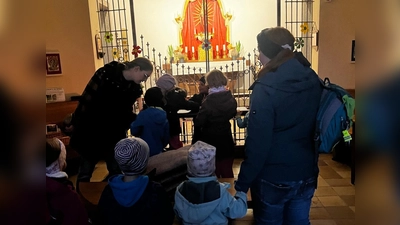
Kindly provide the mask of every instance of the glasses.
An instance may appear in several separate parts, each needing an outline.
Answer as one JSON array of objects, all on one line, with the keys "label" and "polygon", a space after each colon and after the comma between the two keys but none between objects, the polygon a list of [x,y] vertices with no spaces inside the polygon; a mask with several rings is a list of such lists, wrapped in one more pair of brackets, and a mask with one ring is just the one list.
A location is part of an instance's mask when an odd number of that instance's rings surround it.
[{"label": "glasses", "polygon": [[145,82],[149,77],[149,75],[145,73],[144,72]]}]

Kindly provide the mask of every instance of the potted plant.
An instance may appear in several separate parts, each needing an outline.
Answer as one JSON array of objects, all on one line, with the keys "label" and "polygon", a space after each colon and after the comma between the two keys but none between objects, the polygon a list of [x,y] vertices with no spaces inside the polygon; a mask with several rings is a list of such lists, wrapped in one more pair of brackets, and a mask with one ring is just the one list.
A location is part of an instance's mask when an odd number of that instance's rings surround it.
[{"label": "potted plant", "polygon": [[170,65],[171,64],[174,62],[174,49],[172,45],[168,45],[168,49],[167,53],[168,53]]},{"label": "potted plant", "polygon": [[243,46],[239,40],[234,47],[230,50],[230,54],[232,59],[235,60],[239,58],[240,58],[240,56],[243,50]]}]

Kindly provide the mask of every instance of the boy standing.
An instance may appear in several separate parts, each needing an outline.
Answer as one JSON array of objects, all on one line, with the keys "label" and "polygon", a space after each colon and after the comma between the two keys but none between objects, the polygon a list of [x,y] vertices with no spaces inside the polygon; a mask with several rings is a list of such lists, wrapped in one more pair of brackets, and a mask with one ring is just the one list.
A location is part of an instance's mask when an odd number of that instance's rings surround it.
[{"label": "boy standing", "polygon": [[155,182],[149,180],[148,176],[143,175],[147,167],[149,155],[149,148],[146,142],[139,138],[126,138],[119,141],[115,147],[115,158],[123,174],[114,176],[109,179],[109,183],[105,188],[100,199],[98,206],[100,211],[100,215],[104,217],[103,221],[107,224],[129,224],[133,223],[138,224],[166,224],[170,225],[173,223],[174,213],[170,202],[165,191],[161,185]]},{"label": "boy standing", "polygon": [[178,217],[182,220],[183,224],[228,224],[228,217],[233,219],[243,217],[247,211],[247,195],[243,192],[237,192],[234,198],[228,191],[229,184],[222,183],[218,182],[217,178],[213,175],[215,170],[215,160],[216,148],[202,141],[197,141],[188,151],[187,165],[189,180],[184,182],[178,186],[175,195],[175,204],[174,209]]}]

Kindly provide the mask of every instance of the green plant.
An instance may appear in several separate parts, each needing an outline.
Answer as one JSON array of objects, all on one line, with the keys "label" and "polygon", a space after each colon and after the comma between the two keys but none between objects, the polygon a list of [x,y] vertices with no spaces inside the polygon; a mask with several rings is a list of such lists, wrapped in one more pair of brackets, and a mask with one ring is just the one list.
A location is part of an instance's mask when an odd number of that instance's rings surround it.
[{"label": "green plant", "polygon": [[242,53],[243,47],[243,46],[239,40],[238,42],[236,42],[235,48],[238,55],[239,57],[241,53]]},{"label": "green plant", "polygon": [[167,52],[170,58],[174,57],[174,49],[172,45],[168,45],[168,51]]}]

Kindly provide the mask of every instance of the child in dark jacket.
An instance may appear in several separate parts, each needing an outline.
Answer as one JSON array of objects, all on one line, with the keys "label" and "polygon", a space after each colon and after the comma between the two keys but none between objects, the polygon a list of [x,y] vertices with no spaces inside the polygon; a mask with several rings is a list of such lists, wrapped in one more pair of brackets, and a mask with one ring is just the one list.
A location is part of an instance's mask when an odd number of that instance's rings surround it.
[{"label": "child in dark jacket", "polygon": [[228,217],[233,219],[243,217],[247,212],[247,195],[243,192],[237,192],[234,198],[227,190],[231,184],[222,183],[218,182],[217,178],[213,176],[215,169],[215,157],[216,151],[215,147],[201,141],[197,141],[188,151],[187,166],[189,180],[184,182],[177,187],[175,195],[175,204],[174,209],[179,219],[185,224],[197,224],[201,225],[212,224],[228,224]]},{"label": "child in dark jacket", "polygon": [[[208,90],[209,90],[208,86],[206,85],[205,76],[203,76],[199,79],[198,84],[198,88],[199,92],[198,94],[194,94],[189,100],[196,102],[201,106],[202,103],[206,98],[208,94]],[[201,136],[201,129],[198,127],[194,126],[194,130],[193,132],[191,145],[197,142]],[[193,111],[191,112],[199,112],[197,111],[191,110]],[[194,116],[193,121],[195,121],[195,117]]]},{"label": "child in dark jacket", "polygon": [[147,108],[139,113],[135,121],[131,125],[130,131],[133,136],[139,137],[145,141],[149,145],[150,151],[150,156],[156,155],[162,152],[166,146],[169,142],[169,124],[167,119],[166,112],[161,108],[164,106],[163,101],[163,95],[160,88],[156,87],[152,87],[147,90],[145,94],[144,98]]},{"label": "child in dark jacket", "polygon": [[183,143],[179,140],[179,135],[181,132],[180,120],[178,114],[178,110],[182,109],[198,111],[200,104],[186,99],[187,95],[187,91],[176,86],[176,80],[171,74],[165,74],[156,81],[156,85],[162,90],[164,97],[166,101],[164,108],[167,114],[167,118],[169,122],[170,130],[170,138],[169,145],[170,149],[177,149],[183,146]]},{"label": "child in dark jacket", "polygon": [[66,151],[65,146],[58,138],[46,139],[46,192],[48,213],[47,224],[74,225],[85,225],[89,224],[86,210],[78,195],[75,191],[72,182],[68,180],[68,175],[63,171],[66,166]]},{"label": "child in dark jacket", "polygon": [[174,214],[171,203],[163,187],[158,183],[149,180],[148,176],[143,175],[146,169],[149,157],[149,147],[146,142],[139,138],[126,138],[119,141],[115,147],[115,158],[123,174],[114,176],[109,179],[109,184],[105,187],[98,204],[100,215],[104,217],[105,224],[113,225],[128,224],[135,224],[152,225],[159,224],[172,225],[174,218]]},{"label": "child in dark jacket", "polygon": [[230,178],[234,178],[232,167],[233,163],[234,143],[232,135],[230,120],[237,114],[237,103],[231,92],[225,88],[229,79],[219,70],[212,70],[206,76],[206,81],[209,88],[209,94],[202,104],[194,123],[195,127],[200,127],[201,131],[201,135],[200,140],[216,147],[216,172],[217,177]]}]

